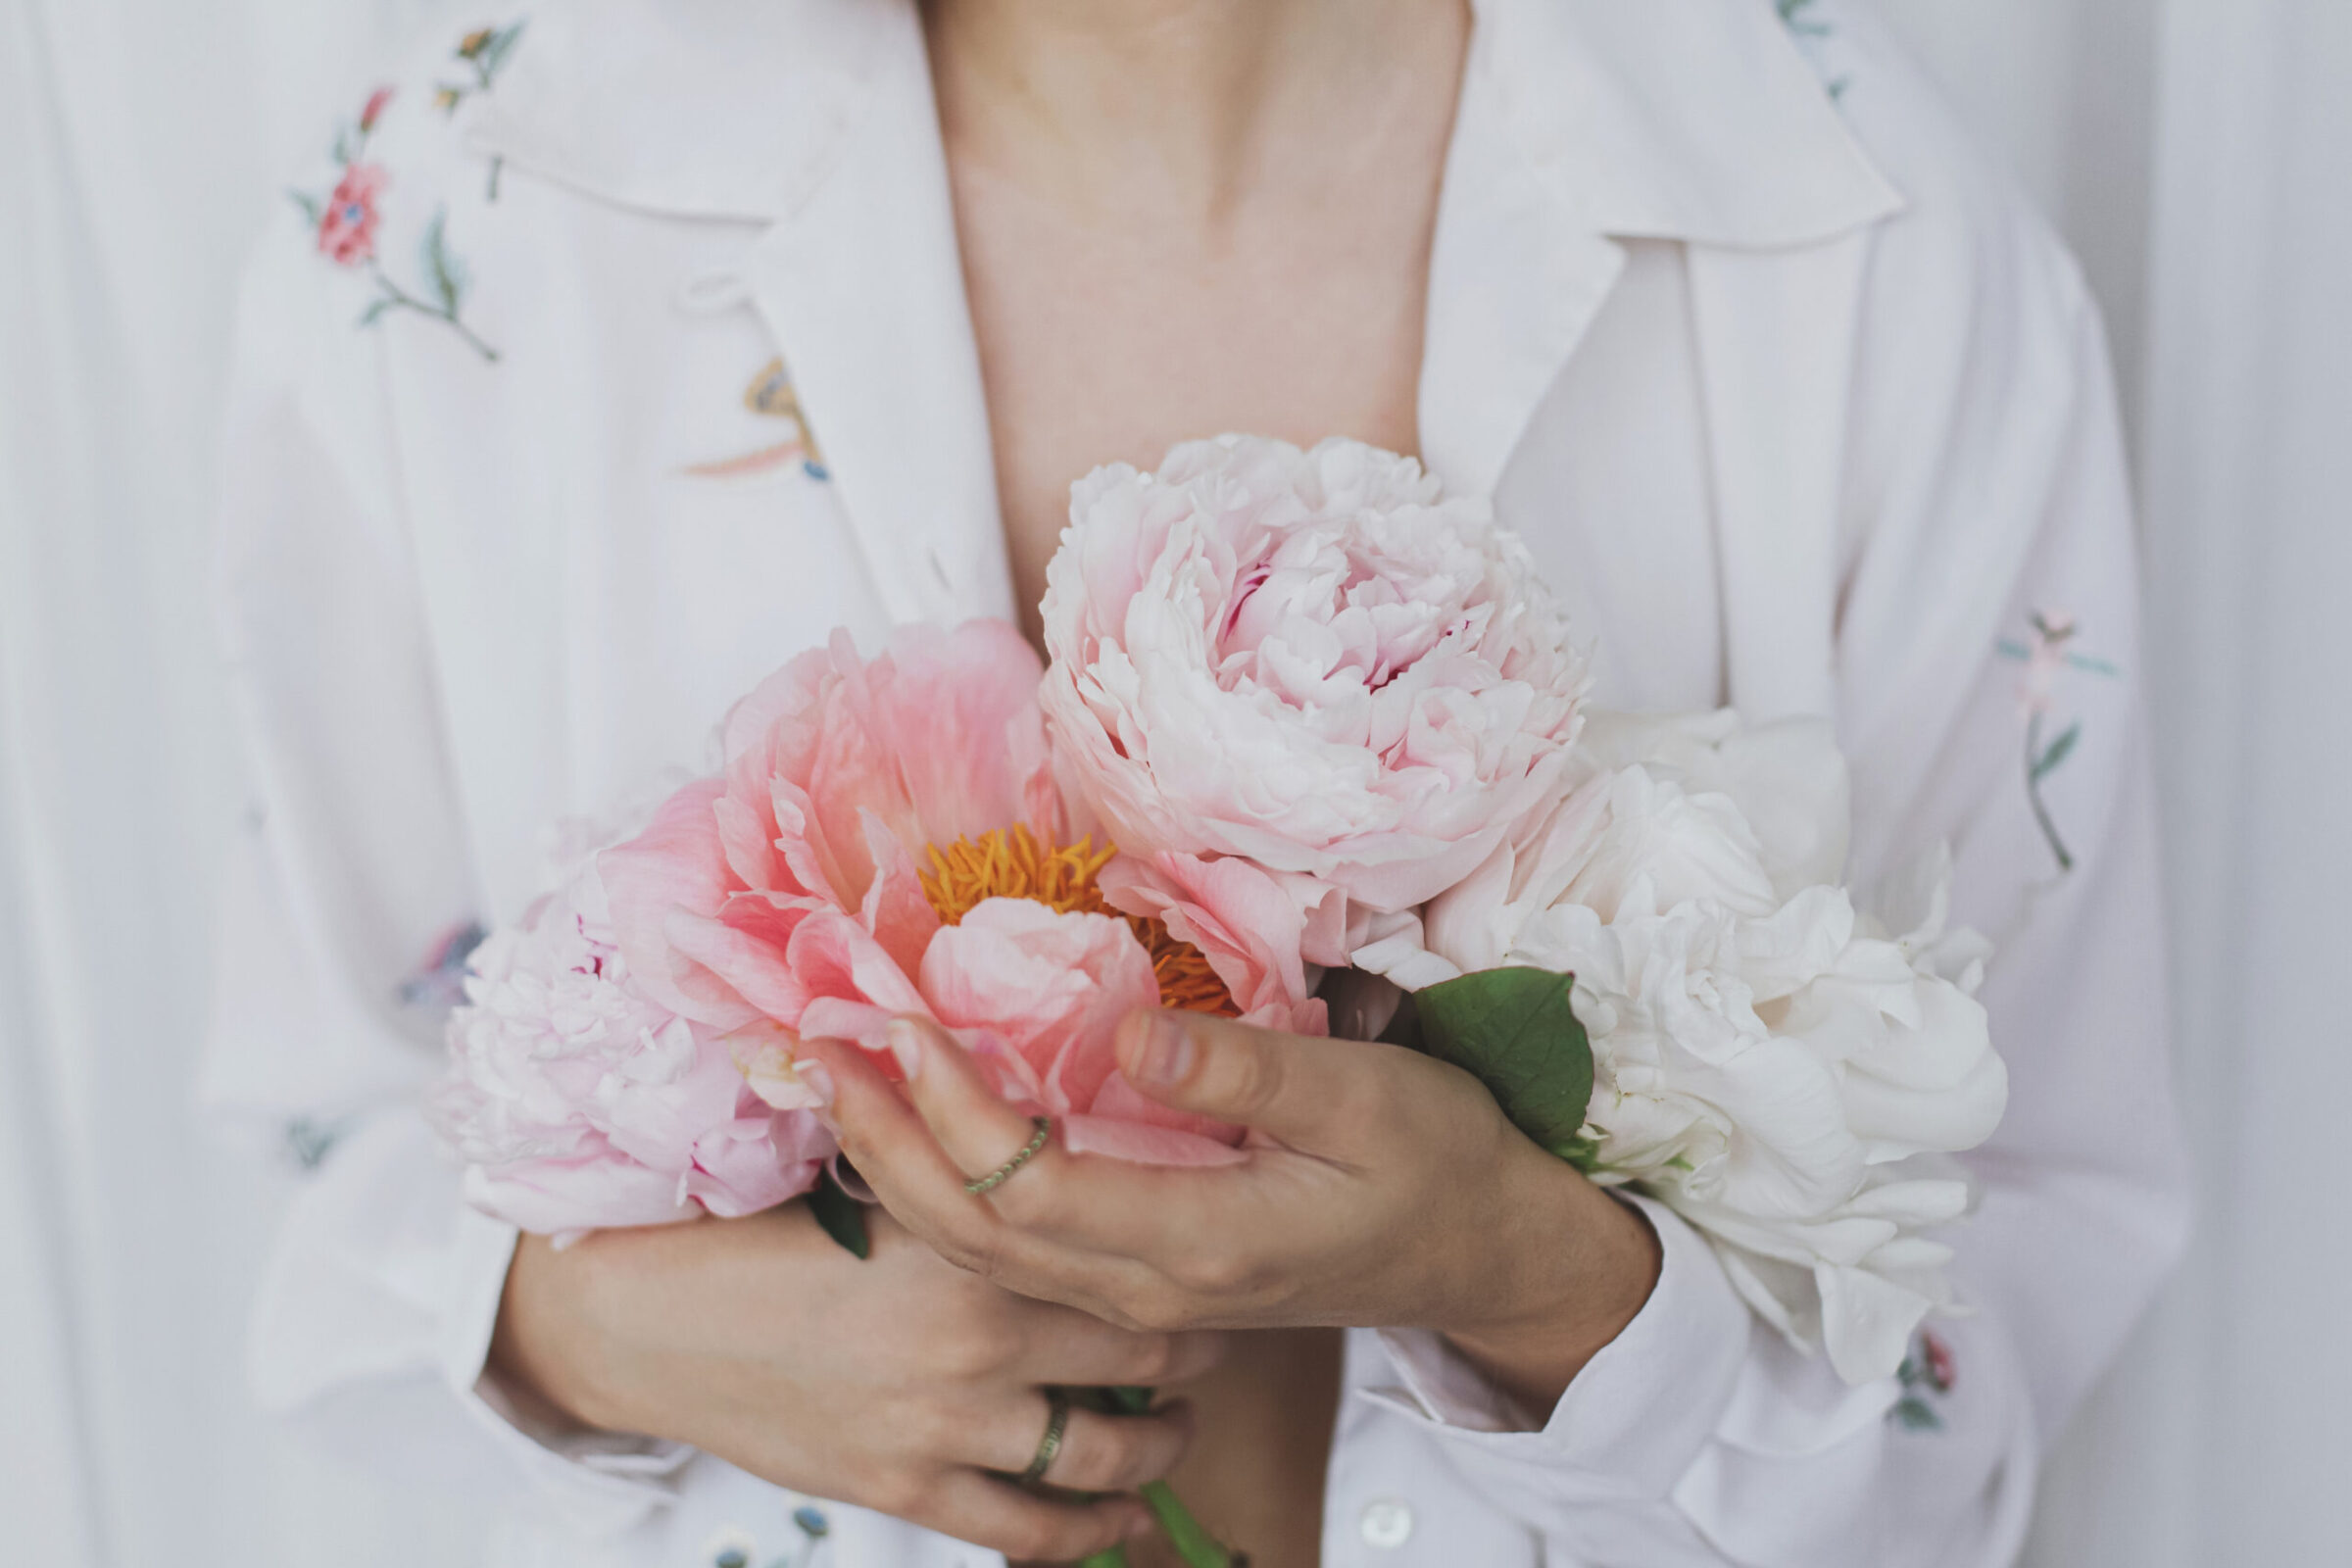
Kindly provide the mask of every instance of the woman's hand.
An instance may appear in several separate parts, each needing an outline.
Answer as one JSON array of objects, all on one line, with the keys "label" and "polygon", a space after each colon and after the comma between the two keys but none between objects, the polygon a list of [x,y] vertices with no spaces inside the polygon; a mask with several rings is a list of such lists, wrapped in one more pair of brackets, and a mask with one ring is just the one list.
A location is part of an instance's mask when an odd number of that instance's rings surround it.
[{"label": "woman's hand", "polygon": [[1201,1014],[1160,1011],[1129,1018],[1118,1041],[1123,1073],[1149,1099],[1253,1130],[1244,1162],[1209,1169],[1151,1167],[1070,1152],[1054,1144],[983,1199],[964,1192],[965,1179],[993,1171],[1032,1138],[1029,1116],[995,1098],[978,1066],[942,1029],[915,1018],[894,1022],[890,1040],[908,1083],[904,1100],[854,1045],[804,1043],[831,1073],[836,1120],[848,1154],[895,1215],[951,1260],[1024,1295],[1064,1302],[1142,1331],[1329,1324],[1438,1328],[1532,1413],[1547,1412],[1582,1365],[1618,1334],[1645,1302],[1659,1267],[1657,1241],[1640,1215],[1521,1136],[1473,1077],[1430,1057],[1391,1046],[1283,1035]]},{"label": "woman's hand", "polygon": [[[540,1238],[524,1238],[510,1273],[491,1354],[496,1372],[586,1426],[677,1439],[793,1490],[871,1507],[1021,1559],[1070,1561],[1152,1530],[1151,1514],[1132,1494],[1094,1499],[1034,1494],[1003,1477],[1028,1466],[1049,1424],[1043,1385],[1158,1385],[1204,1373],[1223,1353],[1217,1336],[1127,1332],[1071,1308],[1020,1297],[949,1265],[882,1214],[871,1214],[872,1257],[860,1262],[823,1234],[803,1203],[752,1217],[596,1234],[560,1252]],[[1191,1439],[1190,1412],[1178,1404],[1146,1416],[1114,1417],[1073,1408],[1047,1482],[1075,1492],[1124,1494],[1171,1471]]]}]

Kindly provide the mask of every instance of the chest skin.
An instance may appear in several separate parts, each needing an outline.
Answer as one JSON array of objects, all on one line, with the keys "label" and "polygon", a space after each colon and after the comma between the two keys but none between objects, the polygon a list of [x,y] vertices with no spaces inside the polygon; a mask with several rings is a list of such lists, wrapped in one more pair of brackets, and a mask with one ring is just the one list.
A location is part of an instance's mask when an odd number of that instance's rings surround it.
[{"label": "chest skin", "polygon": [[1414,454],[1431,249],[1456,84],[1446,77],[1395,93],[1396,110],[1362,134],[1298,150],[1297,163],[1225,211],[1185,211],[1183,201],[1154,204],[1147,188],[1096,209],[1053,197],[981,156],[960,154],[951,112],[947,144],[962,269],[979,354],[1010,567],[1025,631],[1035,640],[1047,566],[1066,521],[1069,485],[1099,465],[1122,461],[1150,470],[1175,442],[1241,430],[1307,444],[1336,435]]}]

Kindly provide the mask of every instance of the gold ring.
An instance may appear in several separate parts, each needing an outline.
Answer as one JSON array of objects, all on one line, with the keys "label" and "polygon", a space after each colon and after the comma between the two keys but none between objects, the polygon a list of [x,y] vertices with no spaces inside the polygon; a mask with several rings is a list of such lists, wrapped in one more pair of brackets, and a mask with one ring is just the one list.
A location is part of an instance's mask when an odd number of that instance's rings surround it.
[{"label": "gold ring", "polygon": [[982,1177],[964,1183],[966,1193],[973,1196],[985,1195],[1000,1186],[1044,1150],[1052,1136],[1053,1118],[1045,1115],[1033,1116],[1034,1135],[1026,1146],[995,1170]]},{"label": "gold ring", "polygon": [[1049,1404],[1049,1422],[1032,1459],[1020,1478],[1023,1485],[1034,1485],[1042,1480],[1061,1449],[1071,1407],[1069,1399],[1061,1389],[1049,1387],[1043,1390]]}]

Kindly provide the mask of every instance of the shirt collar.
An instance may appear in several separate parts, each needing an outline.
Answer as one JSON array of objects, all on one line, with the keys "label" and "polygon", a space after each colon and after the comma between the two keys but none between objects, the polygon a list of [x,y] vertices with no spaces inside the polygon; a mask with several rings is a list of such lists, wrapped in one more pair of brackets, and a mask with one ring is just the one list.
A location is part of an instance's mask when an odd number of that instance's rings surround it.
[{"label": "shirt collar", "polygon": [[[1842,116],[1764,0],[1477,0],[1478,19],[1521,147],[1553,194],[1596,233],[1773,249],[1815,242],[1891,215],[1902,203],[1846,129]],[[496,90],[466,105],[466,136],[478,150],[611,202],[677,216],[777,221],[794,216],[834,171],[892,50],[919,46],[919,34],[892,22],[908,0],[566,0],[542,11]]]}]

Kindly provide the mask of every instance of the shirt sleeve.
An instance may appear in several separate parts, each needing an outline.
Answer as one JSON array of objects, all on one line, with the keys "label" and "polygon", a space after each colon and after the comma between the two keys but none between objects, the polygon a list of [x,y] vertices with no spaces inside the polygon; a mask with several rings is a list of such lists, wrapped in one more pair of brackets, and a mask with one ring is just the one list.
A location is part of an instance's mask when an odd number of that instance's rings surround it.
[{"label": "shirt sleeve", "polygon": [[299,1416],[328,1442],[395,1471],[446,1472],[448,1457],[491,1446],[513,1462],[509,1475],[563,1494],[570,1516],[623,1528],[670,1495],[667,1478],[688,1454],[672,1444],[564,1431],[517,1406],[483,1369],[515,1232],[466,1208],[419,1108],[441,1062],[440,1029],[483,916],[439,718],[438,683],[398,499],[401,492],[378,336],[356,327],[365,302],[299,228],[268,239],[247,277],[227,421],[216,588],[235,710],[246,741],[255,803],[224,884],[215,1017],[200,1092],[215,1122],[308,1168],[258,1290],[249,1344],[252,1384],[265,1406]]},{"label": "shirt sleeve", "polygon": [[1865,891],[1945,842],[1954,852],[1954,915],[1997,944],[1981,995],[2011,1078],[2008,1113],[1993,1139],[1966,1158],[1980,1189],[1978,1210],[1952,1234],[1960,1313],[1931,1320],[1897,1378],[1854,1388],[1746,1315],[1704,1241],[1658,1204],[1642,1205],[1663,1244],[1664,1270],[1647,1305],[1540,1423],[1511,1412],[1436,1335],[1386,1334],[1398,1388],[1371,1396],[1440,1438],[1472,1487],[1543,1537],[1552,1559],[1604,1568],[1690,1565],[1995,1568],[2012,1560],[2027,1533],[2037,1462],[2089,1384],[2107,1366],[2185,1243],[2183,1146],[2169,1089],[2164,950],[2147,740],[2140,692],[2136,564],[2120,433],[2102,330],[2071,259],[2026,217],[1976,237],[1965,268],[1933,215],[1882,242],[1866,291],[1849,444],[1837,657],[1838,727],[1854,772],[1856,814],[1851,879]]}]

